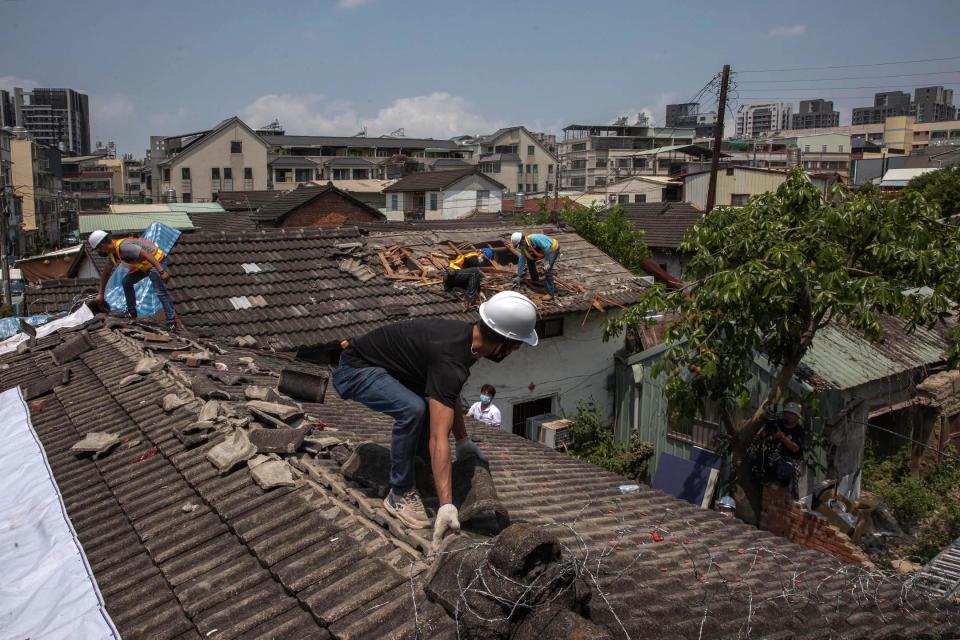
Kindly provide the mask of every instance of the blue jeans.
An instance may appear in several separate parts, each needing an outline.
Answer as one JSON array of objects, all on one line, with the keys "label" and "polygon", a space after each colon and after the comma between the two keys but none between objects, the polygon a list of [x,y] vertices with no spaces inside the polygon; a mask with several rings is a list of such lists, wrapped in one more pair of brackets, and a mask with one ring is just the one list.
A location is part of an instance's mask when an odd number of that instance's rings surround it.
[{"label": "blue jeans", "polygon": [[[556,252],[546,252],[543,259],[543,268],[545,279],[546,290],[551,295],[555,295],[555,287],[553,277],[553,270],[556,262],[559,256],[560,251],[559,246]],[[531,278],[534,282],[539,282],[539,273],[535,261],[531,260],[528,262]]]},{"label": "blue jeans", "polygon": [[[144,278],[149,277],[165,314],[166,324],[171,325],[175,322],[176,316],[171,297],[160,275],[155,269],[151,268],[149,271],[135,270],[131,269],[123,279],[122,284],[128,311],[132,315],[136,316],[136,296],[134,286]],[[160,263],[161,267],[166,271],[166,257]]]},{"label": "blue jeans", "polygon": [[415,487],[415,474],[414,457],[424,450],[429,434],[429,417],[427,399],[411,391],[380,367],[354,368],[347,364],[341,355],[339,366],[333,374],[333,384],[339,395],[344,399],[357,401],[371,409],[388,415],[394,419],[391,442],[390,486],[398,494]]}]

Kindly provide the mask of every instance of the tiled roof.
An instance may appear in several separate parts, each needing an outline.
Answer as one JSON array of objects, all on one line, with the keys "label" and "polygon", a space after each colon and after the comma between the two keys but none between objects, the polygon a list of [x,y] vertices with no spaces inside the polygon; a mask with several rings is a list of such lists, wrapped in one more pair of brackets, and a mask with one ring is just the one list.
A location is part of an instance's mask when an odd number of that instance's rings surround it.
[{"label": "tiled roof", "polygon": [[96,295],[99,290],[99,280],[93,278],[87,279],[68,278],[55,280],[47,280],[25,287],[24,294],[25,316],[43,313],[52,313],[64,311],[69,311],[80,304],[82,298]]},{"label": "tiled roof", "polygon": [[379,210],[364,202],[347,192],[330,185],[323,186],[305,185],[283,193],[278,197],[262,204],[256,212],[250,214],[252,219],[259,222],[273,222],[282,218],[296,209],[308,203],[314,199],[328,193],[334,193],[340,197],[364,209],[371,215],[379,219],[385,219],[384,215]]},{"label": "tiled roof", "polygon": [[319,164],[310,158],[299,156],[280,156],[268,162],[268,166],[273,167],[315,167]]},{"label": "tiled roof", "polygon": [[278,136],[272,135],[263,137],[264,141],[275,147],[322,146],[336,147],[375,148],[386,149],[401,148],[415,150],[430,148],[445,148],[452,151],[460,148],[453,140],[389,137],[333,136],[286,135]]},{"label": "tiled roof", "polygon": [[385,189],[385,192],[402,191],[419,191],[442,190],[470,175],[475,174],[480,175],[501,188],[505,187],[485,174],[481,173],[477,167],[472,166],[464,168],[413,173],[404,177]]},{"label": "tiled roof", "polygon": [[[569,198],[563,197],[556,199],[552,197],[546,197],[546,209],[549,211],[558,210],[567,207],[577,207],[576,203]],[[541,209],[541,205],[544,201],[544,198],[526,198],[521,211],[525,213],[539,213]],[[501,211],[506,214],[511,214],[517,211],[514,198],[504,198],[501,202]]]},{"label": "tiled roof", "polygon": [[[194,233],[181,236],[171,254],[173,278],[170,283],[173,298],[183,322],[199,332],[222,337],[252,336],[263,346],[284,350],[332,346],[347,336],[358,335],[390,321],[408,317],[474,318],[476,313],[464,314],[461,303],[438,286],[411,286],[386,279],[375,249],[401,243],[417,251],[449,250],[448,242],[507,241],[515,226],[480,227],[461,225],[442,229],[407,226],[361,237],[355,229],[282,229],[243,233]],[[559,241],[563,252],[555,271],[556,277],[605,294],[623,305],[634,301],[643,283],[620,265],[574,233],[549,230]],[[364,242],[362,261],[378,275],[364,283],[341,270],[335,244]],[[588,309],[594,295],[590,293],[564,296],[541,309],[546,316]],[[529,232],[543,230],[543,226],[524,229]]]},{"label": "tiled roof", "polygon": [[[139,384],[119,386],[147,350],[135,336],[89,325],[85,329],[92,348],[66,364],[55,365],[50,350],[62,337],[42,338],[31,352],[1,356],[4,372],[0,388],[25,387],[49,377],[61,382],[29,403],[33,423],[111,617],[124,638],[335,638],[347,639],[458,638],[453,619],[422,594],[431,560],[423,554],[425,537],[385,515],[375,495],[344,483],[334,461],[301,453],[298,466],[309,473],[292,487],[261,490],[244,467],[220,476],[204,455],[224,438],[216,433],[208,443],[187,449],[171,432],[195,422],[200,402],[190,390],[193,376],[221,375],[209,384],[239,400],[247,384],[275,387],[278,372],[292,363],[278,355],[220,346],[216,359],[239,377],[233,380],[207,365],[192,370],[174,361]],[[556,528],[567,558],[576,558],[595,580],[588,615],[614,637],[730,640],[743,637],[793,639],[955,637],[960,630],[960,617],[952,604],[934,610],[901,580],[879,572],[871,573],[648,488],[621,493],[625,479],[514,435],[471,422],[469,430],[482,436],[498,496],[512,520]],[[321,420],[338,439],[389,444],[391,419],[338,398],[331,386],[324,404],[302,403],[309,418]],[[97,461],[68,451],[83,434],[94,430],[115,433],[123,443]],[[189,404],[166,414],[158,403],[168,393],[180,394]],[[65,369],[72,371],[67,385],[62,384]]]},{"label": "tiled roof", "polygon": [[271,202],[283,195],[286,191],[276,190],[261,190],[259,191],[221,191],[218,195],[217,202],[225,209],[229,211],[234,211],[238,210],[247,211],[255,211],[264,204]]},{"label": "tiled roof", "polygon": [[254,230],[258,227],[247,212],[242,210],[235,211],[207,212],[190,212],[188,215],[193,224],[195,229],[202,231],[219,231],[232,232]]},{"label": "tiled roof", "polygon": [[645,231],[644,241],[647,245],[653,247],[674,249],[678,247],[686,231],[702,221],[704,214],[686,203],[662,202],[664,203],[644,203],[620,205],[624,208],[625,218],[634,224],[636,228]]}]

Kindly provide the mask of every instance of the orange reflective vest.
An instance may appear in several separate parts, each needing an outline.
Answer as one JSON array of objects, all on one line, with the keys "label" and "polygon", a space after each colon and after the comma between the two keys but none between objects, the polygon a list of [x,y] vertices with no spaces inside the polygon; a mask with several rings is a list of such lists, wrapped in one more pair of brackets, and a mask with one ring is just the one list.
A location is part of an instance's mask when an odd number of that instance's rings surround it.
[{"label": "orange reflective vest", "polygon": [[455,270],[461,270],[465,261],[478,258],[480,254],[474,250],[465,254],[459,255],[448,263],[448,269]]},{"label": "orange reflective vest", "polygon": [[[149,243],[153,248],[153,257],[159,263],[165,256],[164,252],[151,241],[138,238],[126,238],[112,241],[113,246],[113,250],[110,256],[114,266],[117,266],[118,260],[133,270],[144,271],[148,271],[153,267],[148,261],[142,260],[135,262],[131,262],[123,261],[120,257],[120,244],[127,240],[141,240]],[[142,247],[149,251],[149,247]]]},{"label": "orange reflective vest", "polygon": [[[531,236],[527,234],[521,246],[524,256],[529,260],[533,260],[537,261],[541,260],[545,257],[545,253],[541,252],[531,241]],[[553,238],[550,247],[550,252],[555,252],[557,249],[559,244],[557,239]]]}]

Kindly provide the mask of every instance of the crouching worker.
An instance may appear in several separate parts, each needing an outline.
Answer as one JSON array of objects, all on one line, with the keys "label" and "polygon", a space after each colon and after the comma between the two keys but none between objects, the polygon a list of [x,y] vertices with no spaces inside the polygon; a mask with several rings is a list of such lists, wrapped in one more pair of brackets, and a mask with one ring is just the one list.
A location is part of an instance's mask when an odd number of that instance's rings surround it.
[{"label": "crouching worker", "polygon": [[424,319],[404,321],[384,326],[348,341],[332,380],[341,398],[359,402],[394,419],[391,440],[390,491],[384,501],[387,511],[412,528],[425,528],[431,524],[415,485],[415,457],[426,448],[440,504],[434,524],[433,545],[438,546],[446,531],[460,529],[457,509],[453,504],[451,461],[448,438],[452,430],[456,442],[455,453],[458,458],[472,454],[487,459],[465,430],[460,395],[472,367],[480,358],[500,361],[524,343],[535,346],[539,340],[535,330],[537,310],[533,302],[518,292],[500,292],[479,307],[480,321],[475,323],[444,319]]},{"label": "crouching worker", "polygon": [[520,232],[514,232],[511,236],[511,245],[519,251],[517,274],[513,281],[514,286],[520,285],[525,271],[529,267],[532,282],[539,282],[538,261],[542,261],[541,265],[544,273],[547,295],[543,297],[544,302],[552,300],[556,295],[553,273],[560,252],[558,240],[542,234],[535,234],[525,235]]},{"label": "crouching worker", "polygon": [[105,288],[115,268],[122,263],[130,269],[123,279],[122,285],[126,301],[128,314],[133,318],[137,317],[135,285],[143,279],[149,277],[165,314],[165,321],[168,329],[183,326],[176,315],[172,300],[166,286],[170,276],[166,268],[166,255],[154,242],[143,238],[130,237],[117,240],[112,240],[107,232],[98,229],[90,234],[88,244],[101,255],[110,259],[110,263],[101,273],[97,303],[102,305],[105,300]]},{"label": "crouching worker", "polygon": [[493,249],[485,248],[480,251],[472,251],[458,256],[449,262],[443,280],[443,287],[447,291],[457,288],[465,289],[464,300],[468,308],[475,303],[479,295],[482,276],[480,269],[484,262],[492,260],[493,256]]}]

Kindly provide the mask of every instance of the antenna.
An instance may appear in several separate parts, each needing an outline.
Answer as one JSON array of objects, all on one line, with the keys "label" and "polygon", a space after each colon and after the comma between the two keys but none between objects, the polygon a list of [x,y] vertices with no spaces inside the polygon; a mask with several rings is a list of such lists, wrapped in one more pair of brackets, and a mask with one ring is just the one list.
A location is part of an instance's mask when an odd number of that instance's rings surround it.
[{"label": "antenna", "polygon": [[354,135],[353,137],[366,137],[367,135],[367,129],[366,125],[363,125],[362,130],[355,134]]},{"label": "antenna", "polygon": [[391,137],[405,137],[405,130],[402,126],[401,128],[396,129],[388,134],[390,138]]}]

